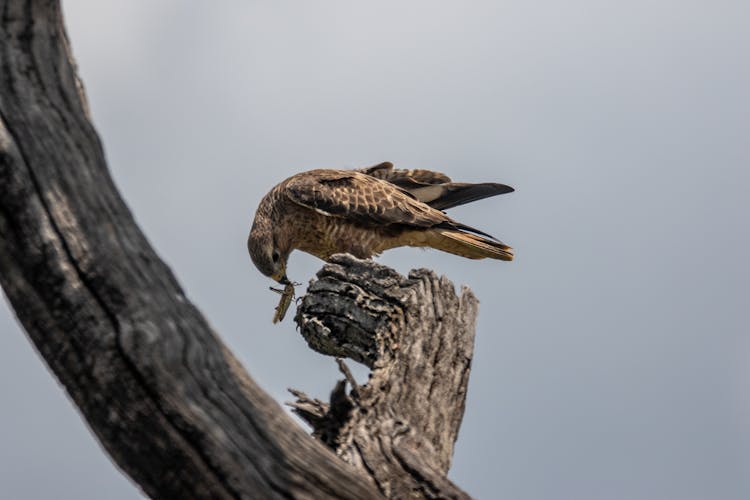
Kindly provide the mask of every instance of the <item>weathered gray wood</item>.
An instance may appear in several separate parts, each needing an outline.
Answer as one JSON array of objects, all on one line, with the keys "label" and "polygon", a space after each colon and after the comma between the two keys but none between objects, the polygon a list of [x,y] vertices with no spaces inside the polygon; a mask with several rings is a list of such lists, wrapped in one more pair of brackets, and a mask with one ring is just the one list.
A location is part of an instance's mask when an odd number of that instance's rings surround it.
[{"label": "weathered gray wood", "polygon": [[458,297],[451,282],[427,270],[412,271],[407,278],[384,266],[347,255],[338,255],[325,265],[301,302],[296,318],[303,336],[311,347],[325,354],[350,357],[373,368],[368,383],[347,396],[341,382],[334,389],[329,405],[296,391],[295,411],[312,425],[314,434],[348,462],[371,475],[386,496],[401,491],[413,491],[419,496],[460,498],[466,495],[445,479],[462,418],[473,350],[474,330],[478,301],[467,288]]},{"label": "weathered gray wood", "polygon": [[147,494],[156,498],[369,498],[381,496],[366,475],[359,473],[313,439],[251,380],[182,291],[172,274],[149,245],[118,194],[107,171],[101,145],[85,111],[86,105],[73,67],[57,1],[0,1],[0,282],[27,333],[113,459]]},{"label": "weathered gray wood", "polygon": [[[384,267],[343,257],[325,268],[302,307],[306,333],[315,323],[310,306],[320,307],[318,318],[331,332],[328,350],[367,362],[373,369],[373,379],[352,398],[340,383],[330,404],[298,401],[297,410],[314,424],[317,441],[306,434],[246,373],[183,292],[170,270],[155,254],[120,197],[108,173],[101,145],[89,119],[86,102],[71,56],[57,0],[0,0],[0,284],[34,345],[65,388],[110,456],[149,495],[156,498],[304,498],[461,497],[466,496],[445,478],[462,415],[471,354],[476,301],[466,291],[458,298],[448,282],[422,270],[404,278]],[[329,291],[330,304],[314,299]],[[326,310],[341,313],[340,326]],[[324,342],[323,336],[310,333],[311,342]]]}]

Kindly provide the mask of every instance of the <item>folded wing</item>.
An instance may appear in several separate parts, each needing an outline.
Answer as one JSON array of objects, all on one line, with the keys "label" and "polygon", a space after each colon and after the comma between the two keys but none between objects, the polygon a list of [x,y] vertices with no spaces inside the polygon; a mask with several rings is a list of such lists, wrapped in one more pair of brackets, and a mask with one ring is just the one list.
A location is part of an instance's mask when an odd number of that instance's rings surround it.
[{"label": "folded wing", "polygon": [[343,218],[365,227],[391,226],[392,230],[419,231],[427,237],[419,238],[420,243],[405,241],[406,245],[430,246],[437,249],[475,259],[487,257],[502,260],[512,260],[513,254],[509,247],[493,237],[481,231],[453,220],[441,211],[421,201],[406,188],[360,171],[318,170],[295,176],[288,181],[285,187],[286,196],[295,203],[331,217]]},{"label": "folded wing", "polygon": [[410,170],[402,169],[395,169],[392,163],[385,162],[374,166],[358,170],[365,174],[391,183],[407,191],[419,200],[438,210],[445,210],[457,206],[497,195],[513,192],[513,188],[504,184],[494,183],[454,183],[447,175],[434,171],[419,169]]}]

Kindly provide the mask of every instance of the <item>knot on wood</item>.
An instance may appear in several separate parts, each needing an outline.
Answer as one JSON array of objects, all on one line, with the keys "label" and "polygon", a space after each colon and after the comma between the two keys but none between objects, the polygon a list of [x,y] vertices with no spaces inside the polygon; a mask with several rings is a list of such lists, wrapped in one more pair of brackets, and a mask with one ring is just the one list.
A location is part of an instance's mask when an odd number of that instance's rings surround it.
[{"label": "knot on wood", "polygon": [[398,335],[403,330],[405,301],[415,283],[388,267],[369,261],[359,259],[347,254],[334,255],[317,274],[318,279],[310,285],[297,310],[295,319],[303,336],[311,348],[321,353],[338,357],[347,357],[373,368],[377,362],[387,362],[399,346]]}]

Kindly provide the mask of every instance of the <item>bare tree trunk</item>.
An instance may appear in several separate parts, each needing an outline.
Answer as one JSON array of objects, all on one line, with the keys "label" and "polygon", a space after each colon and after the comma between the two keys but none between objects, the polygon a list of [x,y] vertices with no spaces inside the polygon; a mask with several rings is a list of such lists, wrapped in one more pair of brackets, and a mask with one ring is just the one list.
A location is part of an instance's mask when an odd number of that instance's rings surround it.
[{"label": "bare tree trunk", "polygon": [[340,384],[331,405],[303,397],[295,406],[314,425],[317,441],[305,433],[246,373],[183,292],[172,273],[153,251],[117,192],[107,170],[101,145],[88,117],[86,101],[71,56],[57,0],[0,0],[0,283],[32,342],[65,388],[110,456],[148,495],[158,498],[303,498],[466,497],[445,478],[462,415],[472,347],[476,301],[469,292],[457,298],[451,284],[423,271],[404,278],[381,266],[341,257],[323,270],[301,306],[298,318],[311,345],[368,363],[373,369],[371,382],[348,397]]}]

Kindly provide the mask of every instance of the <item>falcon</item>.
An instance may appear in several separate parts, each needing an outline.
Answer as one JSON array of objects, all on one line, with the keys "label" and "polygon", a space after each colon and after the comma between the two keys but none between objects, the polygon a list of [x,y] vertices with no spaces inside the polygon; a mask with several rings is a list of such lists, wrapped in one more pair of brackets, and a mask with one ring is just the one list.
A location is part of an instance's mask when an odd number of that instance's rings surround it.
[{"label": "falcon", "polygon": [[295,248],[326,260],[336,253],[349,253],[359,258],[369,258],[391,248],[403,246],[428,247],[472,259],[488,258],[509,261],[513,259],[512,249],[489,234],[456,221],[445,214],[443,210],[492,196],[513,192],[510,186],[494,183],[456,183],[444,174],[432,171],[395,169],[391,163],[386,162],[368,168],[352,170],[319,169],[299,173],[283,181],[266,194],[259,204],[247,243],[251,259],[261,273],[286,286],[282,293],[287,300],[294,287],[286,275],[288,257]]}]

